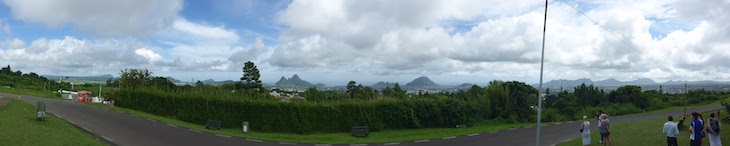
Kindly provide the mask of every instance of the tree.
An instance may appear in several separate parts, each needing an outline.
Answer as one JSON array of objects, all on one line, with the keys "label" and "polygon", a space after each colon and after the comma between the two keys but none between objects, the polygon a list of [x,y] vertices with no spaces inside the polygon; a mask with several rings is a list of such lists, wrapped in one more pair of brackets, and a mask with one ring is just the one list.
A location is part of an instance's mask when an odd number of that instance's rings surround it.
[{"label": "tree", "polygon": [[259,69],[258,71],[257,66],[255,66],[253,62],[249,61],[248,60],[243,68],[243,77],[240,79],[245,82],[245,88],[248,89],[258,89],[259,91],[263,91],[262,88],[262,84],[260,80],[259,81],[260,76]]},{"label": "tree", "polygon": [[363,98],[366,99],[375,99],[377,94],[377,91],[368,86],[367,86],[362,89]]},{"label": "tree", "polygon": [[386,86],[383,90],[382,88],[382,92],[384,96],[388,97],[392,97],[394,93],[392,89],[388,86]]},{"label": "tree", "polygon": [[323,92],[319,91],[318,91],[316,87],[311,87],[303,93],[306,100],[315,101],[321,101],[325,100],[326,96]]},{"label": "tree", "polygon": [[628,85],[620,87],[616,90],[614,90],[609,93],[609,100],[611,100],[611,102],[620,103],[632,103],[637,107],[643,109],[649,107],[651,103],[650,103],[648,98],[643,95],[641,91],[641,87],[632,85]]},{"label": "tree", "polygon": [[351,100],[353,98],[354,98],[357,86],[356,87],[356,82],[354,81],[350,81],[347,85],[347,91],[350,95]]},{"label": "tree", "polygon": [[407,91],[402,89],[399,84],[400,83],[395,83],[393,90],[393,93],[396,98],[404,98],[408,95],[406,95]]},{"label": "tree", "polygon": [[7,67],[2,67],[4,68],[0,69],[0,73],[6,74],[10,75],[14,73],[12,71],[9,64]]},{"label": "tree", "polygon": [[120,71],[120,79],[117,80],[120,81],[120,85],[124,88],[128,88],[135,89],[139,87],[146,87],[152,78],[150,77],[153,73],[149,71],[146,68],[144,71],[135,69],[126,69]]}]

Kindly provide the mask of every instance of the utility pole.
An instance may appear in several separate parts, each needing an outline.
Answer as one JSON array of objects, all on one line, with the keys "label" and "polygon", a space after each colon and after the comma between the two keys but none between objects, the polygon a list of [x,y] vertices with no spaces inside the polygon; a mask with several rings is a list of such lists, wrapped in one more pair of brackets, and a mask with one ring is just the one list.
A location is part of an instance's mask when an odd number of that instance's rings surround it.
[{"label": "utility pole", "polygon": [[538,114],[537,119],[537,123],[536,146],[540,146],[540,136],[541,122],[542,102],[542,94],[543,90],[542,86],[543,82],[543,77],[544,57],[545,40],[546,20],[547,16],[548,0],[546,0],[545,6],[544,25],[543,31],[542,50],[541,60],[540,73],[540,82],[539,86],[538,103],[538,111],[537,109]]}]

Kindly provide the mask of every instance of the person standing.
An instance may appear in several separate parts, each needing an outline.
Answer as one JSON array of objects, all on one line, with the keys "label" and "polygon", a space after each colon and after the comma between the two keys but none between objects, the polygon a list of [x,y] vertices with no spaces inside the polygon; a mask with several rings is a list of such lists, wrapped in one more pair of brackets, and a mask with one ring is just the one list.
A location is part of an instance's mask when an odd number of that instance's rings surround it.
[{"label": "person standing", "polygon": [[583,146],[587,146],[590,145],[591,142],[589,141],[591,140],[590,133],[590,123],[587,119],[587,116],[584,116],[583,119],[584,120],[582,124],[581,125],[580,131],[582,132],[582,138]]},{"label": "person standing", "polygon": [[703,122],[699,120],[699,115],[697,112],[693,112],[692,114],[693,120],[690,124],[690,134],[691,132],[690,139],[690,146],[701,146],[702,133],[703,127],[704,129]]},{"label": "person standing", "polygon": [[720,138],[721,125],[719,121],[715,118],[715,114],[714,113],[710,113],[710,119],[708,119],[707,131],[710,144],[710,146],[722,146]]},{"label": "person standing", "polygon": [[[600,109],[597,117],[597,121],[599,130],[600,131],[602,124],[601,120],[602,121],[601,117],[603,116],[603,114],[602,109],[601,111]],[[604,139],[600,138],[598,144],[602,144],[603,142],[603,140]]]},{"label": "person standing", "polygon": [[678,146],[677,140],[676,137],[679,133],[677,125],[673,122],[673,118],[672,116],[668,116],[668,122],[665,123],[663,129],[663,133],[667,135],[667,140],[668,146]]},{"label": "person standing", "polygon": [[609,136],[611,132],[610,120],[607,117],[607,115],[603,114],[601,116],[602,121],[601,122],[602,125],[600,130],[601,136],[602,137],[604,146],[606,146],[606,144],[611,145],[611,142]]}]

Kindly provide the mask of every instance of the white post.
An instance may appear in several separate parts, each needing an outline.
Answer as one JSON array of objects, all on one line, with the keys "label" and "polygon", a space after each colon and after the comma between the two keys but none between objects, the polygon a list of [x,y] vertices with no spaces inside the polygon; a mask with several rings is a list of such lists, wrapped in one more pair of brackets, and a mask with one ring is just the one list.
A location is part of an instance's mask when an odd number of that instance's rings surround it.
[{"label": "white post", "polygon": [[98,98],[100,99],[103,97],[101,96],[102,94],[101,95],[102,86],[100,83],[99,95],[98,93]]},{"label": "white post", "polygon": [[544,23],[543,34],[542,47],[542,51],[540,71],[540,79],[538,96],[538,113],[537,117],[536,146],[540,146],[540,138],[541,122],[542,102],[542,96],[543,90],[542,86],[543,78],[543,69],[545,41],[546,20],[547,16],[548,0],[546,0],[545,8]]}]

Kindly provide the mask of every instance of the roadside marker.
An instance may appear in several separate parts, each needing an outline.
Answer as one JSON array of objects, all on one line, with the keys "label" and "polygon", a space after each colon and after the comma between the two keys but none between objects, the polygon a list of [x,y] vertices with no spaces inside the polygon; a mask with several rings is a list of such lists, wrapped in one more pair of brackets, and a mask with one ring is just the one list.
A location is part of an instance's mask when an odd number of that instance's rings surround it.
[{"label": "roadside marker", "polygon": [[279,142],[279,144],[293,145],[297,145],[294,143],[280,142]]},{"label": "roadside marker", "polygon": [[[466,135],[468,136],[475,136],[480,134],[478,133],[475,133],[471,134]],[[497,131],[492,131],[495,132]]]},{"label": "roadside marker", "polygon": [[222,137],[231,138],[231,136],[224,135],[216,134],[218,136]]},{"label": "roadside marker", "polygon": [[250,139],[245,139],[249,141],[260,142],[264,142],[262,140]]},{"label": "roadside marker", "polygon": [[170,124],[166,124],[169,126],[174,127],[178,127],[178,126]]},{"label": "roadside marker", "polygon": [[396,145],[401,144],[399,142],[395,142],[393,143],[386,143],[382,145]]},{"label": "roadside marker", "polygon": [[417,143],[423,142],[427,142],[431,140],[419,140],[417,141],[413,141]]},{"label": "roadside marker", "polygon": [[457,137],[453,136],[450,136],[452,137],[445,137],[441,139],[452,139]]}]

